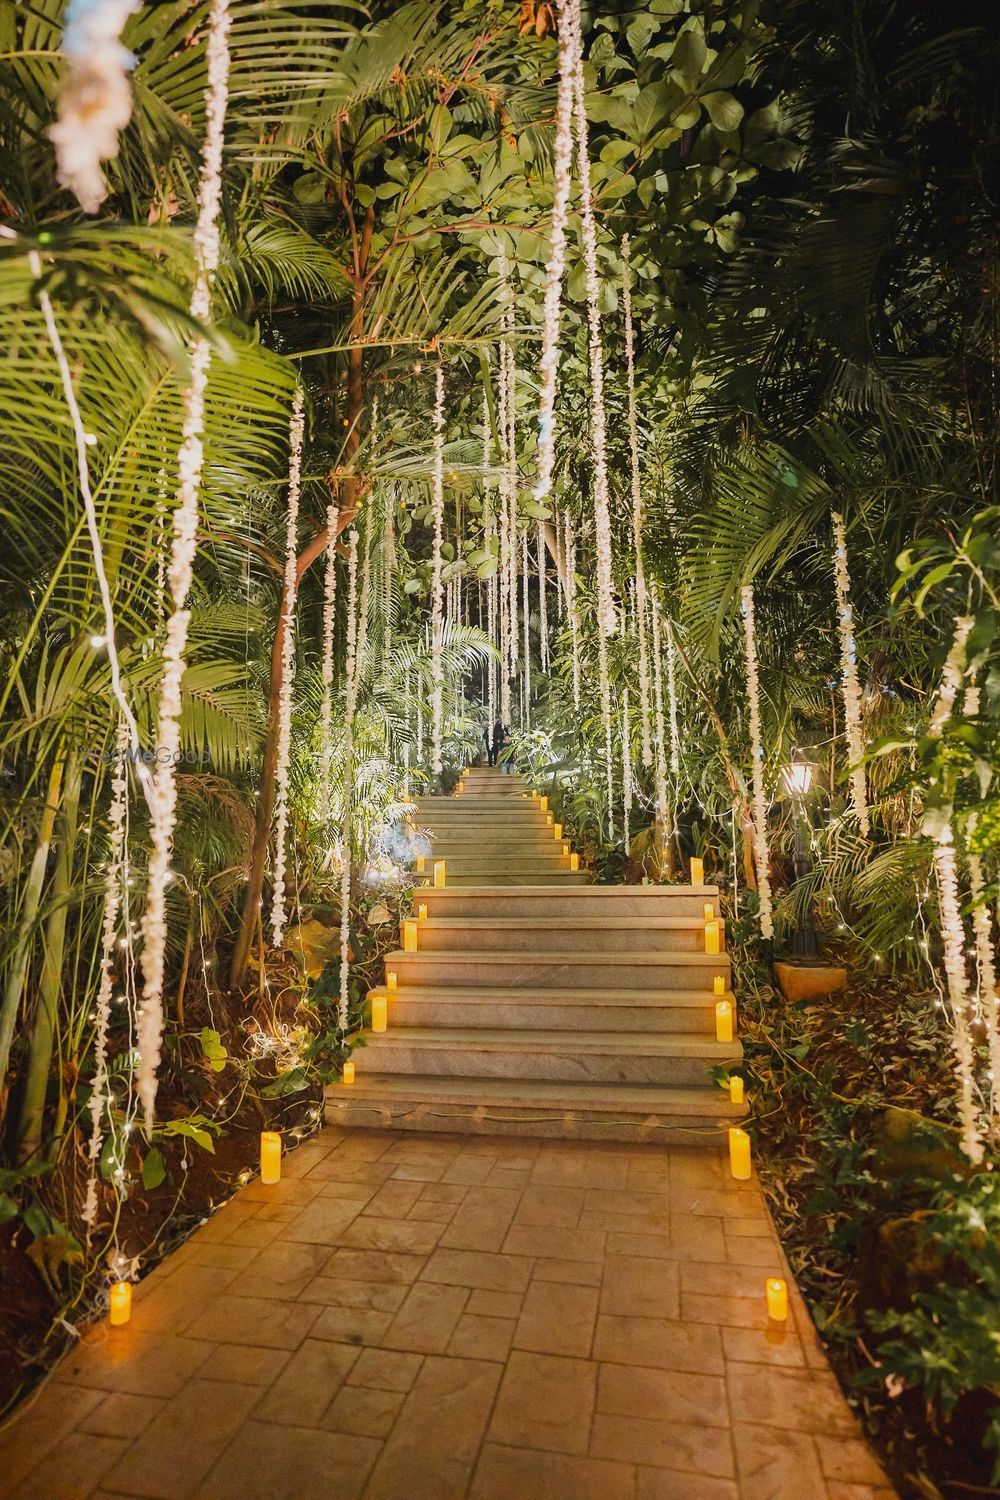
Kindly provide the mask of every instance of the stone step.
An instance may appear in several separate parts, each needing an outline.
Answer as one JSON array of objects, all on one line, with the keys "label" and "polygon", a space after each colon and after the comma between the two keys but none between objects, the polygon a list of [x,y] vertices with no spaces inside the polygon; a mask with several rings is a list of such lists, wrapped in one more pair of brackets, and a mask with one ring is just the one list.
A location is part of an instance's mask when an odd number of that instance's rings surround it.
[{"label": "stone step", "polygon": [[[587,885],[591,878],[588,870],[571,871],[567,860],[563,869],[539,868],[528,869],[517,867],[505,872],[489,872],[491,880],[502,880],[507,887],[527,886],[537,888],[540,881],[548,881],[550,889],[560,890],[570,887]],[[449,865],[447,876],[449,889],[480,888],[484,872],[478,868],[459,873]],[[418,885],[430,877],[414,876],[414,884]]]},{"label": "stone step", "polygon": [[726,1127],[742,1118],[746,1106],[732,1106],[725,1091],[712,1086],[674,1088],[483,1079],[445,1079],[433,1077],[365,1074],[363,1053],[358,1054],[357,1082],[349,1088],[337,1082],[326,1089],[326,1118],[328,1123],[360,1128],[387,1128],[567,1139],[637,1141],[684,1144],[724,1142]]},{"label": "stone step", "polygon": [[[634,990],[618,987],[603,989],[529,987],[512,989],[489,986],[427,986],[406,984],[390,995],[390,1019],[393,1027],[446,1027],[525,1030],[558,1030],[564,1027],[575,1032],[596,1032],[607,1043],[609,1034],[636,1033],[696,1033],[714,1036],[716,997],[712,991],[712,976],[707,976],[703,989],[674,989],[661,993],[644,986]],[[735,1005],[733,993],[727,990],[725,998]]]},{"label": "stone step", "polygon": [[580,953],[557,958],[503,951],[406,953],[399,951],[386,955],[386,968],[396,971],[400,986],[438,987],[445,986],[496,986],[541,989],[551,986],[562,989],[580,985],[588,990],[610,988],[635,989],[646,986],[655,990],[698,989],[711,993],[714,975],[721,974],[729,985],[730,961],[727,954],[709,955],[698,952],[635,952],[610,956],[600,953]]},{"label": "stone step", "polygon": [[545,957],[558,954],[657,952],[666,956],[675,952],[704,953],[704,920],[696,916],[552,917],[429,917],[420,921],[417,947],[421,953],[455,952],[462,953],[484,949]]},{"label": "stone step", "polygon": [[439,852],[435,847],[435,856],[445,858],[447,863],[446,878],[450,879],[454,876],[478,876],[478,883],[482,884],[484,877],[503,883],[508,875],[535,874],[543,881],[547,876],[563,870],[569,871],[569,857],[562,855],[561,850],[555,848],[550,852],[535,852],[520,854],[492,854],[487,850],[477,857],[470,855],[448,856],[446,851]]},{"label": "stone step", "polygon": [[430,892],[429,913],[432,917],[480,916],[513,917],[524,915],[542,917],[603,917],[655,915],[702,915],[705,903],[710,900],[718,904],[719,894],[716,886],[609,886],[592,884],[567,890],[555,889],[550,886],[520,887],[515,891],[503,886],[464,887],[460,891],[448,886]]},{"label": "stone step", "polygon": [[520,1031],[467,1028],[417,1028],[397,1026],[393,1013],[387,1033],[365,1033],[364,1070],[382,1074],[472,1078],[490,1078],[611,1084],[647,1084],[661,1087],[709,1085],[713,1066],[737,1066],[743,1055],[739,1042],[723,1043],[702,1034],[639,1033],[626,1036],[602,1037],[592,1032],[554,1031]]},{"label": "stone step", "polygon": [[512,806],[528,810],[541,811],[539,803],[518,793],[478,795],[470,799],[468,794],[446,797],[421,797],[416,799],[414,804],[419,812],[429,812],[439,808],[443,811],[452,811],[463,814],[471,819],[477,818],[483,813],[509,811]]},{"label": "stone step", "polygon": [[466,825],[451,826],[440,823],[428,825],[436,846],[446,844],[460,854],[469,853],[482,849],[500,852],[510,847],[517,849],[540,849],[545,852],[561,852],[561,840],[556,839],[552,827],[542,824],[535,826],[513,826],[509,823],[493,827]]}]

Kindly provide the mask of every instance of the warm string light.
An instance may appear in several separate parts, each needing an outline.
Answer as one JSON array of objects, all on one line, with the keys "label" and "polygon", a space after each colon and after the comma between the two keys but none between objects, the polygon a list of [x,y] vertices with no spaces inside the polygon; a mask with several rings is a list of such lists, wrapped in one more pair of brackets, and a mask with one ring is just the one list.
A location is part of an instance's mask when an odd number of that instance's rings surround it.
[{"label": "warm string light", "polygon": [[442,651],[444,599],[442,581],[443,559],[442,555],[444,500],[444,367],[438,362],[435,378],[435,398],[433,418],[433,460],[432,483],[433,543],[431,597],[432,663],[432,770],[440,774],[442,767],[442,732],[443,672]]},{"label": "warm string light", "polygon": [[624,688],[622,702],[621,721],[622,780],[623,788],[623,838],[625,853],[628,854],[630,842],[630,816],[633,803],[633,784],[631,760],[629,701],[628,687]]},{"label": "warm string light", "polygon": [[670,767],[675,778],[680,776],[680,738],[678,716],[678,704],[676,684],[676,648],[674,643],[672,622],[667,617],[664,622],[667,639],[667,691],[670,737]]},{"label": "warm string light", "polygon": [[529,599],[529,561],[528,532],[526,528],[521,536],[522,548],[523,647],[523,684],[522,727],[526,729],[530,728],[530,698],[531,688],[530,665],[530,622]]},{"label": "warm string light", "polygon": [[109,192],[100,163],[118,157],[119,133],[129,124],[133,103],[129,72],[135,61],[119,39],[128,17],[141,8],[141,0],[70,0],[60,48],[69,65],[59,88],[57,121],[47,131],[56,148],[58,182],[75,194],[85,214],[96,213]]},{"label": "warm string light", "polygon": [[95,1223],[98,1209],[97,1186],[98,1167],[104,1140],[104,1119],[109,1104],[107,1062],[107,1042],[114,982],[114,954],[122,900],[127,804],[129,732],[125,722],[121,719],[116,737],[114,769],[111,780],[111,803],[109,813],[109,853],[106,868],[99,980],[95,1007],[96,1019],[94,1048],[95,1060],[89,1103],[91,1130],[88,1152],[88,1179],[83,1217],[89,1229]]},{"label": "warm string light", "polygon": [[284,609],[281,621],[280,683],[277,722],[277,748],[275,772],[275,842],[271,921],[272,945],[281,948],[287,918],[285,903],[285,866],[286,852],[295,641],[294,631],[297,594],[298,521],[301,484],[301,467],[304,426],[304,389],[300,384],[295,391],[289,429],[290,447],[286,525],[286,544],[283,595]]},{"label": "warm string light", "polygon": [[[648,642],[646,632],[646,588],[642,542],[643,513],[640,470],[630,269],[630,239],[626,233],[622,238],[623,278],[623,298],[630,454],[633,544],[635,576],[635,620],[638,645],[642,758],[643,767],[649,768],[653,762]],[[672,683],[673,663],[671,656],[670,669]],[[673,689],[671,685],[670,698],[674,702]]]},{"label": "warm string light", "polygon": [[754,594],[752,587],[744,586],[740,591],[745,634],[747,683],[752,761],[754,844],[758,886],[760,931],[763,939],[771,939],[774,933],[767,833],[767,805],[764,785],[759,676],[755,624]]},{"label": "warm string light", "polygon": [[348,536],[348,559],[347,628],[345,675],[345,717],[344,790],[342,832],[339,1024],[342,1030],[346,1030],[349,1022],[348,989],[351,877],[354,727],[354,715],[357,695],[358,651],[357,595],[359,534],[355,525]]},{"label": "warm string light", "polygon": [[542,673],[548,672],[550,666],[548,632],[546,576],[546,549],[544,521],[539,520],[537,528],[537,555],[539,611],[540,661]]},{"label": "warm string light", "polygon": [[857,662],[857,653],[852,606],[850,600],[850,581],[845,524],[841,514],[834,510],[832,517],[834,536],[834,564],[841,657],[842,687],[851,797],[862,836],[868,837],[870,829],[862,730],[861,694]]},{"label": "warm string light", "polygon": [[581,672],[579,642],[580,634],[580,620],[577,600],[576,571],[576,549],[575,526],[568,511],[565,517],[566,546],[567,610],[569,616],[571,639],[573,695],[575,709],[579,712],[581,705]]},{"label": "warm string light", "polygon": [[[157,764],[152,783],[147,902],[142,925],[142,994],[137,1027],[137,1090],[143,1107],[147,1132],[152,1128],[163,1028],[163,987],[167,931],[166,894],[176,814],[175,764],[180,745],[181,690],[190,613],[186,607],[195,558],[203,458],[204,407],[211,350],[207,339],[198,335],[192,342],[182,441],[178,457],[179,489],[172,520],[172,543],[168,578],[173,609],[167,623],[157,729]],[[221,199],[224,128],[228,96],[230,14],[227,0],[212,0],[207,45],[206,136],[203,148],[194,243],[197,272],[190,304],[191,318],[204,323],[211,313],[210,287],[219,260],[219,215]]]},{"label": "warm string light", "polygon": [[655,587],[648,592],[652,621],[653,661],[653,682],[656,730],[654,738],[654,780],[656,804],[656,819],[659,829],[661,842],[665,843],[673,830],[668,795],[666,751],[667,738],[664,705],[662,653],[662,639],[658,591]]},{"label": "warm string light", "polygon": [[578,22],[578,0],[561,0],[559,7],[559,78],[553,168],[553,201],[549,252],[543,308],[542,347],[539,362],[541,389],[539,406],[537,472],[533,498],[540,504],[551,490],[555,451],[554,437],[562,284],[565,266],[566,231],[572,180],[574,81],[574,57],[579,44],[573,25]]},{"label": "warm string light", "polygon": [[614,779],[611,689],[608,664],[607,638],[599,627],[597,632],[599,679],[604,740],[604,752],[607,810],[607,827],[609,843],[614,843]]}]

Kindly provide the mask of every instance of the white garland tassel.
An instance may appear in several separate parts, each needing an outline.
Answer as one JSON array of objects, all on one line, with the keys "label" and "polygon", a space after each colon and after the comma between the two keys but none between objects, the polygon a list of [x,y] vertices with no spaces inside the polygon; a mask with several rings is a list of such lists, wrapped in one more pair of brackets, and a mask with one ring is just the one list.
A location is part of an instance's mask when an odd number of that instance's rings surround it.
[{"label": "white garland tassel", "polygon": [[845,715],[845,733],[848,756],[851,797],[862,836],[868,837],[870,830],[862,730],[861,701],[852,605],[850,601],[850,583],[845,524],[841,513],[832,512],[834,536],[834,567],[837,598],[838,626],[841,650],[842,686]]},{"label": "white garland tassel", "polygon": [[118,39],[129,16],[141,9],[142,0],[69,0],[61,48],[69,64],[59,90],[58,119],[47,131],[56,148],[58,181],[74,193],[85,213],[96,214],[108,191],[100,164],[118,156],[119,134],[131,119],[133,102],[128,73],[135,60]]},{"label": "white garland tassel", "polygon": [[[146,909],[142,924],[142,993],[137,1026],[137,1089],[149,1134],[153,1120],[162,1037],[163,1014],[162,999],[167,931],[166,894],[176,814],[175,762],[180,746],[181,686],[190,614],[186,607],[195,557],[203,457],[204,404],[210,358],[209,341],[199,335],[192,344],[190,382],[185,395],[185,417],[178,466],[180,485],[172,522],[172,545],[168,577],[173,609],[167,624],[157,732],[157,765],[151,792],[151,841]],[[221,199],[224,128],[228,94],[230,13],[227,0],[212,0],[207,48],[206,137],[203,149],[199,193],[199,209],[194,241],[198,269],[190,305],[191,317],[203,322],[210,314],[210,285],[220,257],[218,221]]]},{"label": "white garland tassel", "polygon": [[288,803],[295,638],[294,634],[297,591],[297,557],[302,448],[304,428],[304,390],[300,384],[295,393],[290,423],[290,447],[286,528],[286,548],[283,591],[284,609],[281,625],[282,630],[275,786],[275,846],[271,925],[273,947],[280,948],[287,918],[285,904],[285,853],[288,819]]},{"label": "white garland tassel", "polygon": [[763,939],[771,939],[774,933],[767,833],[767,808],[763,771],[764,754],[762,741],[759,674],[755,626],[754,594],[752,587],[745,586],[740,590],[745,634],[747,681],[751,745],[755,859],[758,885],[760,931]]},{"label": "white garland tassel", "polygon": [[433,427],[434,444],[433,451],[432,503],[433,515],[433,563],[431,593],[432,625],[432,769],[436,774],[442,771],[443,669],[442,654],[443,622],[442,550],[443,540],[444,491],[443,447],[444,443],[444,367],[439,363],[436,370]]},{"label": "white garland tassel", "polygon": [[[624,318],[631,477],[632,518],[635,582],[636,625],[638,641],[642,757],[643,765],[648,768],[653,760],[650,726],[651,717],[648,645],[646,631],[646,588],[642,541],[643,511],[640,472],[632,308],[630,274],[630,240],[627,234],[622,237]],[[671,684],[673,680],[673,659],[671,654],[670,664]],[[674,703],[672,685],[670,703]]]}]

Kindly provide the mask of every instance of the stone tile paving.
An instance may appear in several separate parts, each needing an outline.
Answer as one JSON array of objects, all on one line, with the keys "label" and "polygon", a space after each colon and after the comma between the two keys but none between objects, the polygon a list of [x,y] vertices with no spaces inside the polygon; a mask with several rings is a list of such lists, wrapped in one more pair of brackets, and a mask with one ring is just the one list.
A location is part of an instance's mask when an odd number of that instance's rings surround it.
[{"label": "stone tile paving", "polygon": [[137,1289],[133,1319],[125,1329],[94,1328],[0,1436],[0,1495],[10,1500],[539,1500],[891,1500],[892,1490],[859,1435],[796,1293],[786,1330],[768,1328],[762,1279],[784,1267],[758,1184],[732,1182],[725,1159],[712,1150],[328,1130],[287,1157],[279,1186],[248,1186]]}]

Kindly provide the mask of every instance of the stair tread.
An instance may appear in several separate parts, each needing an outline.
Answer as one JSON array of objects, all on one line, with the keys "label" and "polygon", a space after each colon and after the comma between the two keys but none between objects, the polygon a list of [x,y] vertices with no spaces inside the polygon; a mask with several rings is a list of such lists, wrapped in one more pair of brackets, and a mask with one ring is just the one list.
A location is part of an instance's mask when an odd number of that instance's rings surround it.
[{"label": "stair tread", "polygon": [[731,1104],[726,1091],[708,1086],[663,1086],[643,1084],[610,1084],[532,1080],[444,1077],[436,1075],[407,1075],[366,1073],[359,1070],[354,1086],[331,1085],[327,1093],[339,1097],[433,1098],[454,1103],[504,1102],[604,1110],[615,1109],[702,1116],[710,1114],[721,1119],[741,1117],[745,1110]]},{"label": "stair tread", "polygon": [[[620,931],[633,929],[642,932],[685,930],[692,927],[699,928],[705,926],[705,917],[695,914],[683,914],[671,916],[628,915],[619,917],[573,915],[569,918],[562,916],[536,917],[526,916],[476,917],[439,915],[420,919],[422,931],[437,928],[468,928],[474,932],[487,929],[518,930],[526,928],[541,931],[562,930],[566,928],[582,928]],[[722,922],[721,917],[711,919]]]},{"label": "stair tread", "polygon": [[[716,885],[691,886],[677,885],[621,886],[591,885],[576,889],[573,894],[582,898],[605,897],[617,898],[638,897],[645,899],[702,895],[706,897],[718,897],[719,889]],[[509,886],[485,885],[463,887],[462,898],[488,899],[500,896],[505,898],[509,896]],[[524,886],[519,888],[519,898],[531,896],[533,892],[544,895],[551,895],[551,887],[543,885],[536,887]],[[446,886],[435,891],[435,898],[447,896],[449,890]]]},{"label": "stair tread", "polygon": [[583,952],[538,954],[512,950],[494,951],[474,950],[466,952],[453,950],[437,951],[420,949],[412,954],[397,950],[385,956],[385,963],[391,967],[391,961],[430,958],[436,963],[466,964],[472,962],[499,964],[522,964],[543,962],[553,966],[588,965],[642,966],[661,967],[665,964],[707,967],[729,962],[729,953],[716,954],[670,949],[641,953],[613,953]]},{"label": "stair tread", "polygon": [[[632,989],[618,985],[611,991],[598,987],[573,986],[560,988],[554,986],[514,988],[503,986],[476,985],[464,993],[461,989],[439,985],[406,985],[393,992],[396,998],[456,1001],[459,997],[472,1003],[497,1004],[513,993],[521,1001],[525,995],[536,995],[540,1003],[565,1001],[580,1005],[601,1005],[616,1004],[629,1005],[646,1004],[660,1008],[668,1004],[713,1004],[718,997],[709,991],[679,988],[656,994],[647,987]],[[376,992],[380,992],[383,987],[375,986]]]},{"label": "stair tread", "polygon": [[524,1052],[584,1052],[602,1055],[658,1055],[730,1059],[741,1054],[740,1042],[718,1042],[714,1036],[695,1033],[630,1033],[610,1038],[600,1033],[563,1030],[510,1030],[487,1028],[394,1026],[384,1033],[365,1032],[366,1048],[374,1054],[379,1047],[397,1042],[418,1048],[455,1047]]}]

